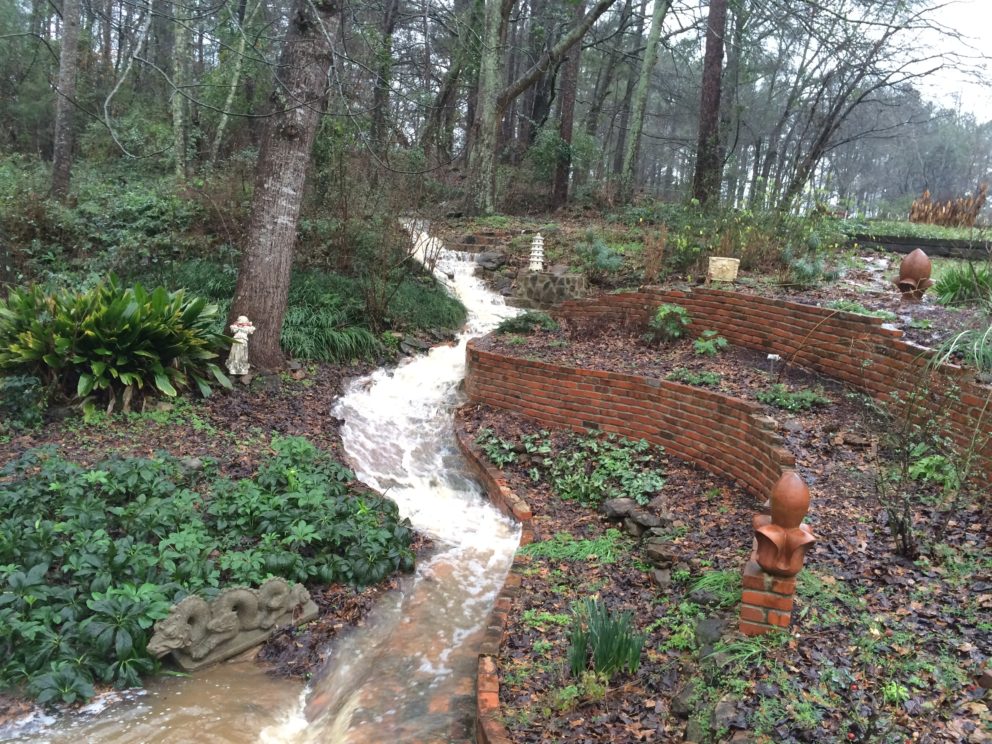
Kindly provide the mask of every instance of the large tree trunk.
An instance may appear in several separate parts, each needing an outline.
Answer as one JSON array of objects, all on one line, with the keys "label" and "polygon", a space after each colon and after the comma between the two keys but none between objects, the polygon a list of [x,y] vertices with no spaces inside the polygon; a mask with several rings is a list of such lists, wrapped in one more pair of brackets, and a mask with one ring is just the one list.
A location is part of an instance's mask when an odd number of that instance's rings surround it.
[{"label": "large tree trunk", "polygon": [[620,197],[623,202],[629,200],[634,188],[635,157],[639,147],[646,107],[648,89],[651,75],[657,59],[657,50],[663,22],[670,5],[670,0],[654,0],[652,22],[645,52],[632,101],[630,119],[631,123],[625,146],[623,164],[620,177]]},{"label": "large tree trunk", "polygon": [[73,151],[73,112],[76,84],[76,75],[80,18],[80,0],[64,0],[62,11],[62,32],[59,70],[57,84],[57,96],[51,192],[54,197],[62,202],[68,194]]},{"label": "large tree trunk", "polygon": [[501,26],[514,0],[488,0],[485,11],[486,17],[482,61],[480,67],[476,123],[469,168],[469,210],[477,214],[489,214],[495,210],[495,148],[500,115],[509,103],[531,86],[555,64],[559,64],[564,56],[584,35],[593,24],[616,0],[601,0],[583,17],[582,21],[565,34],[552,48],[546,51],[521,75],[497,94],[500,55],[498,46]]},{"label": "large tree trunk", "polygon": [[271,97],[272,115],[267,118],[257,165],[250,220],[230,318],[247,314],[257,329],[249,345],[252,363],[264,369],[276,369],[284,360],[280,345],[281,329],[286,309],[296,231],[308,166],[319,120],[328,92],[328,73],[332,59],[331,41],[340,21],[340,6],[332,0],[297,0],[293,9],[276,73],[276,86]]},{"label": "large tree trunk", "polygon": [[[566,204],[568,197],[569,176],[572,162],[570,149],[572,141],[574,116],[581,52],[581,45],[577,44],[570,52],[563,65],[563,71],[560,89],[560,113],[559,136],[564,145],[564,153],[559,158],[556,168],[551,202],[552,208],[559,208]],[[575,10],[577,22],[581,20],[584,12],[585,0],[579,0]]]},{"label": "large tree trunk", "polygon": [[723,157],[719,131],[722,70],[727,11],[727,0],[710,0],[702,81],[696,163],[693,187],[693,195],[703,206],[712,200],[719,200]]},{"label": "large tree trunk", "polygon": [[381,159],[385,157],[388,146],[388,139],[386,135],[389,98],[393,59],[392,50],[392,38],[397,20],[399,8],[399,0],[386,0],[382,20],[380,44],[376,57],[378,61],[374,85],[372,109],[371,138],[373,152]]}]

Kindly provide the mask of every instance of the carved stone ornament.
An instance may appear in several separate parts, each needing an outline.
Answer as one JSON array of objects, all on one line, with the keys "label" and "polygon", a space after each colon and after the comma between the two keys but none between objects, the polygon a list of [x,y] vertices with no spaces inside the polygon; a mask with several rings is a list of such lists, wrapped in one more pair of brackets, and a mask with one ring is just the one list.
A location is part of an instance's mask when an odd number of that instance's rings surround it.
[{"label": "carved stone ornament", "polygon": [[193,671],[232,657],[263,642],[281,626],[302,624],[315,618],[319,610],[302,584],[292,584],[281,578],[271,578],[257,589],[239,587],[223,590],[212,602],[192,594],[175,604],[167,617],[157,622],[147,648],[153,656],[162,657],[171,652],[178,665],[186,671]]},{"label": "carved stone ornament", "polygon": [[807,550],[816,542],[816,538],[802,522],[809,508],[810,498],[808,487],[794,471],[786,471],[771,490],[771,515],[758,514],[753,519],[755,541],[754,560],[768,573],[784,577],[795,576],[801,570]]},{"label": "carved stone ornament", "polygon": [[248,352],[248,337],[256,331],[255,327],[247,317],[242,315],[229,327],[234,337],[226,364],[231,375],[238,376],[248,374],[250,366]]},{"label": "carved stone ornament", "polygon": [[930,278],[932,269],[931,261],[925,252],[917,248],[903,258],[900,265],[899,277],[894,283],[906,301],[917,302],[921,301],[924,294],[934,283]]}]

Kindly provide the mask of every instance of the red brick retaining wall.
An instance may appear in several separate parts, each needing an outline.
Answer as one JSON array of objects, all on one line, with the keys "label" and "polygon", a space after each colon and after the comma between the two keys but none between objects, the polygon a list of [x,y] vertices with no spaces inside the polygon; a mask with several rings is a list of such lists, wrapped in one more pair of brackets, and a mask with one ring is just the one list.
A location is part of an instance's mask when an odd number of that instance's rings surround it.
[{"label": "red brick retaining wall", "polygon": [[992,473],[992,406],[989,402],[990,387],[973,381],[961,368],[946,364],[930,376],[929,389],[921,392],[921,385],[927,377],[926,367],[934,352],[901,339],[902,331],[884,326],[883,319],[793,302],[713,289],[672,290],[644,287],[637,291],[563,303],[553,312],[571,320],[600,319],[618,323],[626,322],[643,323],[660,303],[677,303],[688,310],[693,319],[691,331],[715,330],[734,344],[776,354],[789,361],[851,385],[882,401],[893,401],[894,392],[901,401],[925,394],[924,407],[961,451],[967,451],[977,443],[977,457],[986,473]]},{"label": "red brick retaining wall", "polygon": [[[516,571],[517,557],[494,604],[479,651],[476,681],[476,744],[512,744],[508,731],[500,718],[499,679],[496,661],[506,628],[512,599],[519,593],[522,578]],[[470,468],[482,485],[488,497],[501,512],[521,523],[520,546],[533,542],[534,536],[530,523],[532,516],[529,505],[510,489],[503,474],[478,452],[463,425],[461,415],[456,412],[455,425],[456,441]]]},{"label": "red brick retaining wall", "polygon": [[763,415],[759,405],[721,394],[673,382],[623,374],[565,367],[482,351],[471,341],[467,349],[466,391],[472,400],[523,414],[548,425],[582,431],[595,428],[663,446],[671,454],[694,463],[711,472],[731,477],[763,501],[784,470],[794,466],[794,456],[784,447],[773,420]]}]

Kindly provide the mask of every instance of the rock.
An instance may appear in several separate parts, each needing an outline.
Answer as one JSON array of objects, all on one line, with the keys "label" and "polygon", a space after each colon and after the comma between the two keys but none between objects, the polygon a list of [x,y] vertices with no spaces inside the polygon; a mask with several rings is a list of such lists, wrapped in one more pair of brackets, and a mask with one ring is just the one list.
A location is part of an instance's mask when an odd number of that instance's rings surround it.
[{"label": "rock", "polygon": [[671,713],[680,718],[688,718],[695,708],[695,690],[692,684],[688,683],[679,689],[671,701]]},{"label": "rock", "polygon": [[430,344],[425,341],[409,335],[405,335],[401,341],[401,346],[404,344],[416,350],[425,351],[430,349]]},{"label": "rock", "polygon": [[489,270],[496,270],[503,266],[506,262],[506,258],[503,253],[494,251],[484,251],[476,255],[476,262],[479,267]]},{"label": "rock", "polygon": [[644,547],[644,552],[646,560],[653,565],[659,568],[670,568],[675,561],[679,556],[678,554],[670,543],[652,542],[647,542]]},{"label": "rock", "polygon": [[978,680],[979,686],[987,690],[992,689],[992,665],[984,669]]},{"label": "rock", "polygon": [[549,273],[550,273],[556,276],[563,276],[569,273],[570,267],[566,264],[556,264],[550,267]]},{"label": "rock", "polygon": [[712,646],[722,637],[727,627],[727,623],[726,619],[717,617],[699,619],[696,625],[695,632],[697,643],[701,646]]},{"label": "rock", "polygon": [[250,372],[248,374],[242,375],[237,378],[241,384],[245,386],[249,386],[254,379],[255,376]]},{"label": "rock", "polygon": [[685,741],[690,742],[701,742],[705,740],[707,733],[705,729],[699,721],[695,719],[691,719],[687,725],[685,733]]},{"label": "rock", "polygon": [[750,731],[738,730],[733,735],[730,740],[730,744],[753,744],[754,739]]},{"label": "rock", "polygon": [[702,606],[709,606],[718,604],[720,600],[713,592],[705,589],[697,589],[690,592],[688,596],[690,600]]},{"label": "rock", "polygon": [[196,472],[202,470],[204,466],[203,462],[200,458],[194,457],[183,457],[180,462],[185,469]]},{"label": "rock", "polygon": [[291,372],[299,371],[304,368],[302,363],[296,360],[290,360],[287,364],[287,369]]},{"label": "rock", "polygon": [[637,504],[633,499],[627,498],[616,498],[603,501],[600,508],[608,518],[618,520],[624,518],[633,510],[637,508]]},{"label": "rock", "polygon": [[805,427],[801,421],[791,418],[782,423],[782,428],[791,433],[799,433],[804,431]]},{"label": "rock", "polygon": [[634,538],[639,538],[645,533],[645,528],[632,518],[628,517],[623,519],[623,526],[625,531]]},{"label": "rock", "polygon": [[661,526],[662,522],[660,518],[644,509],[639,508],[635,508],[628,513],[628,517],[646,529],[651,528],[656,528]]},{"label": "rock", "polygon": [[646,508],[650,511],[656,514],[661,514],[669,511],[668,507],[669,505],[669,499],[663,495],[659,495],[650,500]]},{"label": "rock", "polygon": [[721,698],[718,702],[714,711],[713,724],[714,729],[718,731],[734,728],[738,729],[746,727],[743,716],[739,714],[738,709],[739,700],[732,695],[728,694]]},{"label": "rock", "polygon": [[663,569],[659,568],[652,571],[652,578],[660,589],[665,590],[669,589],[672,582],[670,569]]}]

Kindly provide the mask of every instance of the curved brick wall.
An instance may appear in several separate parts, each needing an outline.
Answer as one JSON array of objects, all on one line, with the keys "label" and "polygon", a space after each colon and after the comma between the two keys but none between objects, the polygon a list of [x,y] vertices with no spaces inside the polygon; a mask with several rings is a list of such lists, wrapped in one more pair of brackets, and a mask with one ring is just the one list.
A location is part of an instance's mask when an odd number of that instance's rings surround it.
[{"label": "curved brick wall", "polygon": [[[802,366],[851,385],[883,401],[892,401],[895,392],[902,401],[920,393],[920,384],[926,377],[925,369],[933,351],[903,340],[901,330],[885,327],[882,319],[798,303],[714,289],[671,290],[643,287],[640,291],[567,302],[555,309],[555,315],[572,319],[599,318],[621,321],[645,322],[657,305],[664,302],[681,304],[693,316],[693,331],[714,329],[734,344],[779,355]],[[979,462],[986,473],[992,473],[992,405],[989,401],[990,388],[971,379],[957,367],[946,364],[930,378],[924,406],[958,447],[965,451],[977,440]]]},{"label": "curved brick wall", "polygon": [[467,348],[466,390],[471,400],[518,412],[551,426],[581,431],[595,428],[663,446],[671,454],[697,464],[710,472],[731,477],[763,501],[784,470],[794,466],[794,456],[784,448],[782,439],[775,432],[775,422],[762,414],[759,405],[683,384],[625,374],[565,367],[482,351],[471,341]]}]

